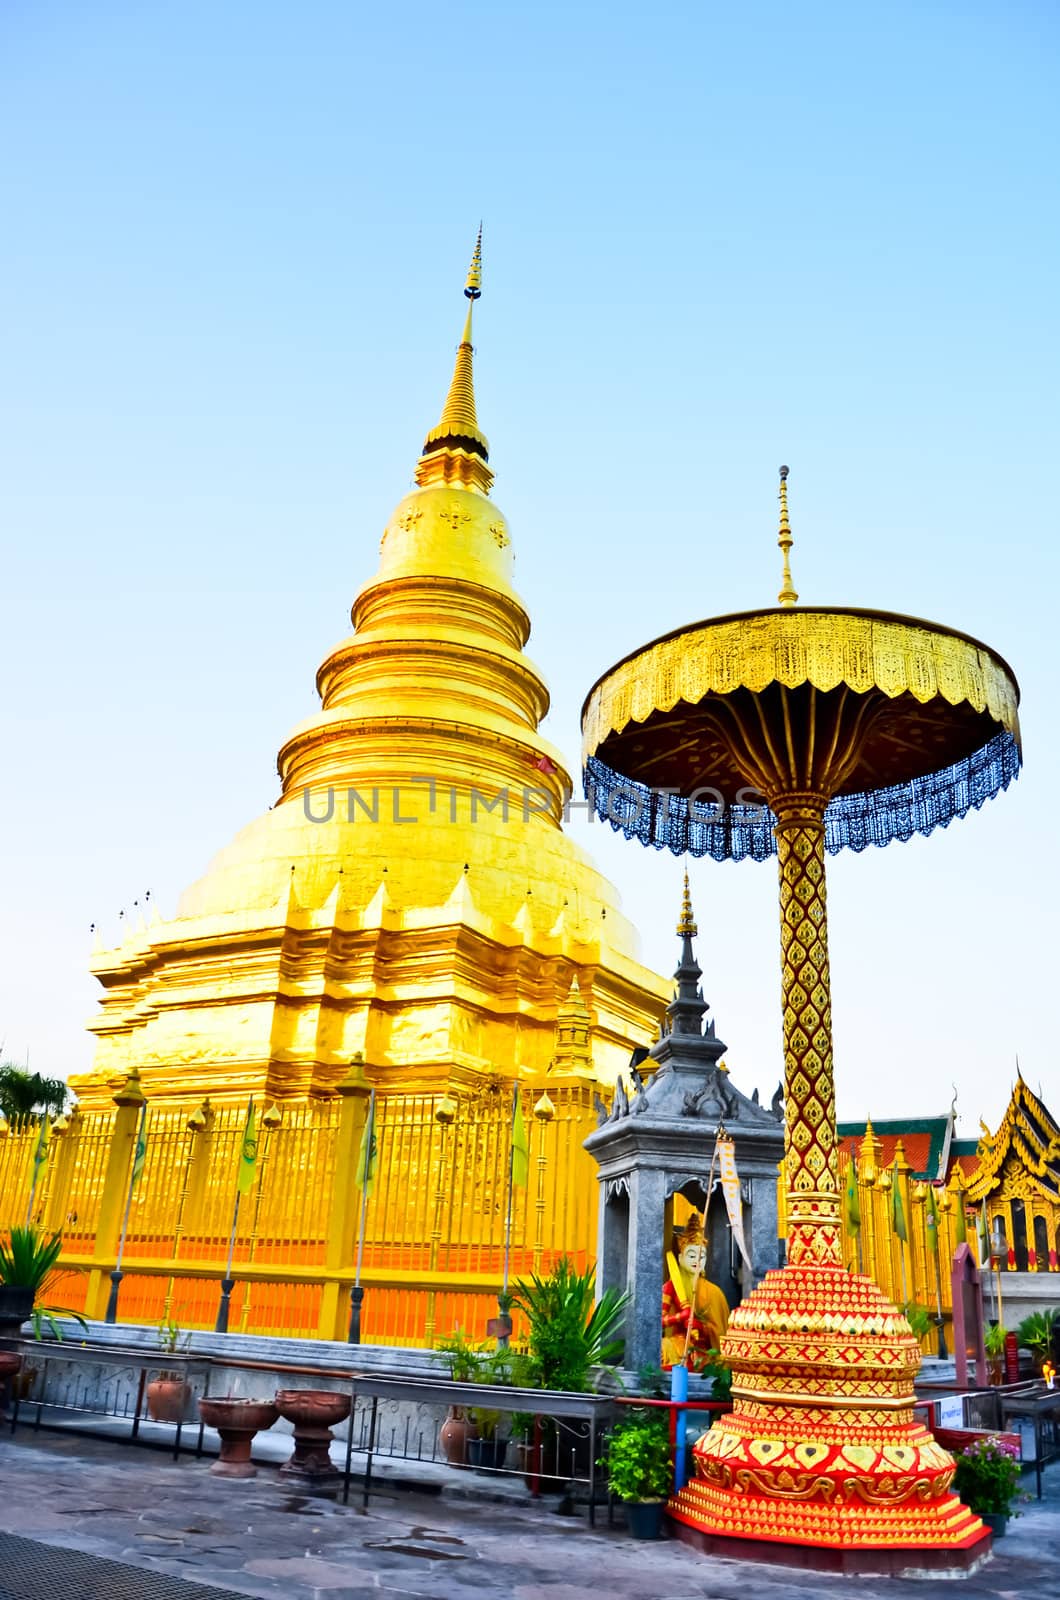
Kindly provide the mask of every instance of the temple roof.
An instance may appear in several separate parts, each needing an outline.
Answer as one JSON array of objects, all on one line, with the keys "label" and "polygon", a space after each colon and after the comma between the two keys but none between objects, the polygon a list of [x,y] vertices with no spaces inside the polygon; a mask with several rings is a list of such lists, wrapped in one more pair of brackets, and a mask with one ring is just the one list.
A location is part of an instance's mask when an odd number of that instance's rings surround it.
[{"label": "temple roof", "polygon": [[1017,1075],[1008,1109],[995,1135],[991,1136],[985,1126],[978,1146],[979,1166],[969,1190],[969,1199],[976,1201],[988,1197],[1002,1185],[1006,1169],[1014,1163],[1027,1174],[1043,1196],[1053,1203],[1060,1203],[1060,1128],[1040,1099],[1033,1094],[1021,1076]]},{"label": "temple roof", "polygon": [[[872,1121],[872,1129],[883,1148],[877,1164],[881,1170],[893,1164],[897,1142],[902,1142],[906,1158],[916,1178],[943,1179],[948,1177],[953,1155],[951,1114],[933,1117]],[[868,1125],[867,1120],[838,1122],[837,1137],[840,1156],[852,1154],[856,1160]]]}]

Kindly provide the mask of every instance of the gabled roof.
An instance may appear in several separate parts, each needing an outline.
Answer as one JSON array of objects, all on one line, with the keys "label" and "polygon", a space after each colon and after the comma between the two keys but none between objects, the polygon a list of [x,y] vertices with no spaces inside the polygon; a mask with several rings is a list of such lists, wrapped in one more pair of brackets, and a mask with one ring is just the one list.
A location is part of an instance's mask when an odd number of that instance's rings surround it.
[{"label": "gabled roof", "polygon": [[966,1180],[970,1181],[979,1169],[980,1161],[978,1141],[971,1139],[954,1139],[951,1143],[951,1172],[954,1165],[959,1166]]},{"label": "gabled roof", "polygon": [[[896,1145],[900,1139],[914,1177],[934,1180],[947,1177],[948,1173],[940,1170],[947,1147],[947,1134],[950,1130],[951,1117],[945,1114],[937,1117],[872,1121],[872,1129],[883,1148],[877,1164],[881,1170],[892,1165],[895,1158]],[[867,1126],[865,1122],[839,1122],[837,1131],[840,1155],[853,1154],[856,1160]],[[948,1144],[952,1151],[952,1138]]]},{"label": "gabled roof", "polygon": [[1060,1129],[1045,1106],[1030,1090],[1021,1076],[1017,1076],[1009,1106],[997,1133],[991,1136],[983,1124],[983,1136],[978,1145],[979,1167],[969,1191],[969,1199],[978,1200],[988,1196],[1001,1185],[1003,1170],[1012,1157],[1038,1186],[1043,1196],[1054,1203],[1060,1203]]}]

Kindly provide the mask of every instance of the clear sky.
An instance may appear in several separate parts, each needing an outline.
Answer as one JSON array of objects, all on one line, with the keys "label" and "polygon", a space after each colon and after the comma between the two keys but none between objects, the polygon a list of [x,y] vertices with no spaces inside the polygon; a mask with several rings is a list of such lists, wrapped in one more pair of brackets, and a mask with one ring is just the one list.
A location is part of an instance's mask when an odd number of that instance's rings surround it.
[{"label": "clear sky", "polygon": [[[854,603],[924,615],[984,638],[1013,664],[1022,685],[1026,770],[1008,794],[934,838],[831,861],[830,897],[839,1114],[937,1113],[958,1089],[963,1133],[1001,1117],[1018,1059],[1060,1117],[1057,1035],[1057,651],[1058,12],[1047,0],[773,4],[414,4],[8,0],[0,11],[0,287],[0,521],[4,549],[1,1030],[8,1054],[61,1076],[90,1062],[89,924],[116,937],[119,913],[149,888],[165,914],[218,848],[276,797],[275,749],[315,702],[315,666],[347,629],[350,599],[375,566],[380,534],[440,406],[461,324],[463,276],[478,219],[485,218],[485,291],[476,320],[478,404],[535,631],[530,645],[555,694],[546,732],[577,762],[579,703],[595,676],[630,648],[682,622],[775,601],[776,466],[789,463],[795,578],[803,603]],[[775,867],[693,864],[703,977],[737,1084],[770,1095],[781,1070]],[[681,865],[581,821],[577,832],[619,886],[651,965],[673,967]]]}]

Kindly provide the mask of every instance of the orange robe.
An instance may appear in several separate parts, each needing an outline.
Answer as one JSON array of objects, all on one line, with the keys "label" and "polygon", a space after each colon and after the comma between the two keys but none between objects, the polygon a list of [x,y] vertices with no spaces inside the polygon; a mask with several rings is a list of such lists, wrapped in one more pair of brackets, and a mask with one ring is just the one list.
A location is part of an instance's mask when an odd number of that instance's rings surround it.
[{"label": "orange robe", "polygon": [[[695,1284],[695,1308],[688,1348],[687,1365],[691,1371],[698,1372],[710,1365],[709,1352],[718,1350],[728,1325],[729,1309],[723,1291],[701,1275]],[[667,1256],[668,1277],[663,1286],[662,1301],[662,1365],[664,1369],[683,1363],[685,1356],[685,1342],[689,1322],[692,1279],[671,1252]]]}]

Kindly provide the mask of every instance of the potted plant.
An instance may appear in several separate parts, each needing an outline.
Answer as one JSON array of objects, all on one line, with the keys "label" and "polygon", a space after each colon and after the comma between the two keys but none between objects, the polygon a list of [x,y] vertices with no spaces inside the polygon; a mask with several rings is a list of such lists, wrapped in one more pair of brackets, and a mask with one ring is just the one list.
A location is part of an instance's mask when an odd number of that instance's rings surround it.
[{"label": "potted plant", "polygon": [[53,1272],[62,1250],[62,1237],[58,1232],[48,1235],[33,1225],[11,1227],[6,1240],[0,1240],[0,1337],[17,1338],[23,1324],[31,1319],[36,1298]]},{"label": "potted plant", "polygon": [[969,1509],[977,1514],[997,1538],[1005,1533],[1008,1519],[1019,1493],[1020,1473],[1018,1448],[1003,1441],[1000,1437],[986,1436],[967,1447],[957,1456],[954,1489]]},{"label": "potted plant", "polygon": [[1004,1381],[1004,1366],[1006,1331],[1003,1325],[998,1322],[993,1322],[984,1330],[984,1347],[988,1362],[989,1379],[992,1384],[999,1385]]},{"label": "potted plant", "polygon": [[[591,1387],[592,1374],[612,1375],[625,1347],[621,1331],[629,1295],[611,1288],[596,1300],[594,1268],[581,1273],[567,1257],[561,1257],[545,1279],[536,1274],[517,1283],[512,1304],[526,1316],[529,1326],[527,1353],[516,1360],[513,1381],[521,1387],[584,1393]],[[532,1493],[545,1488],[562,1488],[579,1464],[588,1476],[588,1438],[571,1434],[568,1426],[548,1416],[546,1408],[544,1415],[519,1420],[528,1425],[524,1451],[524,1468]],[[555,1469],[542,1479],[543,1462]]]},{"label": "potted plant", "polygon": [[[468,1413],[478,1435],[470,1437],[467,1444],[467,1455],[470,1466],[483,1471],[498,1471],[503,1469],[506,1463],[509,1440],[498,1433],[503,1414],[498,1410],[476,1405]],[[510,1352],[505,1348],[483,1351],[477,1358],[471,1381],[484,1385],[508,1387],[512,1385],[514,1361]]]},{"label": "potted plant", "polygon": [[1054,1308],[1046,1311],[1032,1313],[1022,1320],[1016,1330],[1018,1344],[1032,1352],[1039,1369],[1044,1361],[1050,1358],[1053,1347],[1054,1337],[1060,1323],[1060,1309]]},{"label": "potted plant", "polygon": [[[453,1405],[449,1408],[439,1434],[439,1439],[447,1464],[461,1468],[468,1464],[468,1447],[471,1440],[477,1437],[478,1431],[472,1414],[466,1406]],[[458,1327],[451,1335],[440,1341],[437,1348],[448,1360],[451,1376],[455,1382],[473,1382],[479,1366],[482,1349],[469,1341]]]},{"label": "potted plant", "polygon": [[[147,1414],[153,1421],[175,1424],[183,1419],[191,1392],[190,1387],[179,1370],[168,1370],[162,1367],[155,1378],[146,1385]],[[185,1336],[173,1318],[165,1318],[157,1330],[158,1347],[162,1352],[172,1355],[190,1344],[190,1334]]]},{"label": "potted plant", "polygon": [[610,1435],[606,1453],[599,1464],[606,1469],[609,1491],[625,1503],[630,1533],[636,1539],[656,1539],[660,1537],[665,1503],[673,1488],[673,1464],[666,1416],[645,1410],[633,1410],[627,1419],[619,1422]]}]

